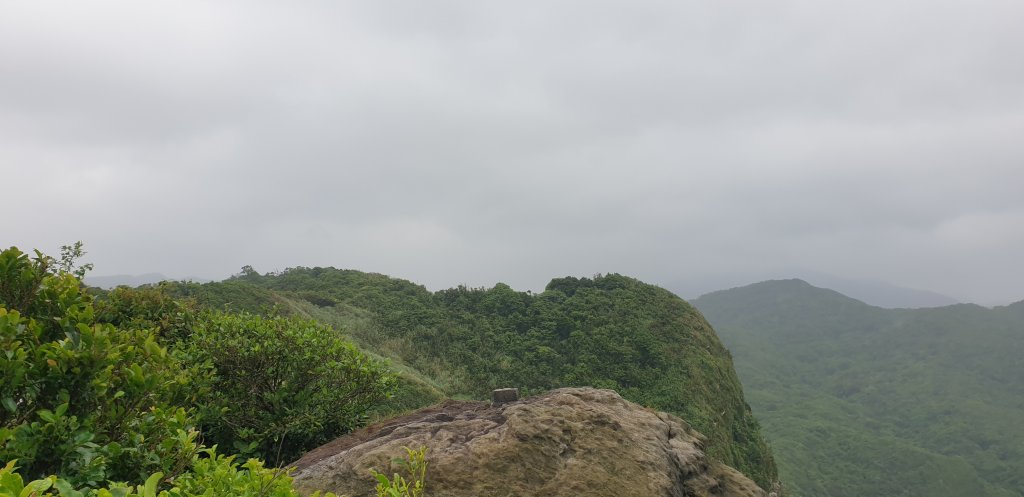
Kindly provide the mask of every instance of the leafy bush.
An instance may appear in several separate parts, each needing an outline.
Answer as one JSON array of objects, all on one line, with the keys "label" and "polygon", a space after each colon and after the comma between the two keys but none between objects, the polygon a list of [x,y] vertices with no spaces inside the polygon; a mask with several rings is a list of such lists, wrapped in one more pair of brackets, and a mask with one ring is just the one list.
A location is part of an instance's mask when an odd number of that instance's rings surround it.
[{"label": "leafy bush", "polygon": [[109,323],[119,328],[141,328],[152,329],[167,345],[189,339],[198,311],[194,301],[187,299],[176,299],[167,290],[168,284],[137,288],[119,287],[105,293],[94,302],[96,318],[99,322]]},{"label": "leafy bush", "polygon": [[[214,449],[208,449],[193,461],[192,470],[171,481],[172,485],[166,490],[159,490],[159,486],[167,480],[162,473],[154,473],[138,486],[121,483],[112,484],[106,488],[78,490],[67,480],[54,476],[38,479],[25,484],[21,475],[16,472],[16,462],[12,461],[0,470],[0,497],[86,497],[202,497],[217,496],[250,497],[298,497],[298,493],[291,488],[292,479],[285,471],[265,468],[259,460],[251,459],[240,465],[234,461],[234,456],[218,455]],[[331,492],[322,497],[336,497]],[[311,497],[317,497],[321,494],[316,492]]]},{"label": "leafy bush", "polygon": [[[153,328],[184,365],[194,370],[192,374],[197,384],[205,385],[217,393],[199,399],[197,406],[206,439],[227,448],[264,458],[276,464],[286,463],[308,450],[362,424],[368,411],[376,412],[383,406],[382,402],[394,389],[394,381],[375,363],[370,361],[339,337],[337,332],[310,321],[273,315],[267,318],[248,314],[235,315],[218,312],[200,313],[193,298],[176,298],[172,295],[182,288],[182,284],[166,283],[157,286],[134,288],[121,287],[107,293],[96,301],[97,319],[117,325]],[[233,284],[249,284],[236,277]]]},{"label": "leafy bush", "polygon": [[[173,354],[160,344],[154,330],[174,337],[169,343],[182,343],[191,337],[191,310],[152,291],[117,291],[101,307],[102,323],[80,281],[83,270],[74,268],[74,259],[83,253],[77,243],[59,261],[36,252],[34,259],[13,247],[0,253],[0,378],[0,492],[0,496],[131,497],[251,496],[297,497],[286,470],[267,469],[257,458],[242,463],[201,445],[190,410],[205,398],[209,378],[195,375],[196,365],[183,363],[176,358],[188,356],[184,346]],[[390,377],[350,349],[320,337],[310,326],[294,329],[278,321],[214,315],[202,330],[208,333],[225,331],[225,343],[204,335],[205,343],[230,346],[245,344],[262,351],[261,360],[274,361],[277,349],[291,352],[259,379],[303,389],[292,381],[305,378],[309,391],[298,394],[296,406],[308,409],[295,411],[284,387],[274,390],[284,417],[294,412],[314,418],[303,401],[323,397],[322,389],[343,377],[361,388],[346,391],[352,399],[364,400],[382,392],[372,387],[386,387]],[[238,371],[230,361],[221,361],[220,387]],[[281,330],[279,335],[234,336],[231,330]],[[275,428],[315,425],[317,421],[304,418],[296,423],[278,419]],[[331,426],[353,418],[324,417]],[[315,347],[320,354],[301,355],[306,347]],[[322,359],[325,364],[301,363],[301,359]],[[284,347],[272,340],[273,336],[286,340]]]},{"label": "leafy bush", "polygon": [[75,485],[95,485],[106,480],[141,481],[152,472],[176,474],[184,470],[195,449],[195,433],[185,410],[178,406],[187,405],[199,392],[189,387],[188,376],[149,331],[119,330],[108,324],[95,324],[93,309],[76,275],[59,270],[53,260],[38,253],[34,260],[13,247],[0,253],[0,343],[5,353],[0,356],[0,462],[16,459],[30,479],[56,473]]},{"label": "leafy bush", "polygon": [[211,395],[205,400],[202,412],[204,431],[209,440],[245,453],[255,454],[279,465],[296,459],[304,452],[329,441],[363,423],[367,411],[390,394],[394,384],[393,375],[341,338],[335,330],[312,321],[289,317],[262,317],[246,314],[210,313],[196,325],[192,339],[193,355],[203,357],[213,365],[215,372]]}]

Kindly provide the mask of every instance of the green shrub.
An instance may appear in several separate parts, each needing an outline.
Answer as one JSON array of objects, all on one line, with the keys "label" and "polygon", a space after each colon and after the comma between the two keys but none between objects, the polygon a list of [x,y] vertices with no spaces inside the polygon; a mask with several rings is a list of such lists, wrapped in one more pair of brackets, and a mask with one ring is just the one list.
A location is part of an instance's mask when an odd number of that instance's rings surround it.
[{"label": "green shrub", "polygon": [[94,302],[96,318],[99,322],[109,323],[119,328],[138,328],[153,329],[161,340],[167,345],[189,339],[197,311],[197,303],[188,299],[176,299],[168,291],[168,285],[157,285],[137,288],[119,287],[107,292]]},{"label": "green shrub", "polygon": [[377,497],[423,497],[425,489],[425,476],[427,465],[425,458],[427,448],[413,449],[405,447],[406,458],[394,460],[405,472],[405,477],[396,472],[391,478],[385,474],[370,470],[378,482],[375,488]]},{"label": "green shrub", "polygon": [[[34,259],[13,247],[0,253],[0,413],[0,497],[181,497],[225,495],[238,496],[297,497],[286,470],[267,469],[259,459],[249,459],[242,464],[199,443],[192,410],[204,412],[213,441],[224,440],[264,455],[274,449],[275,461],[282,461],[356,426],[367,408],[387,394],[394,380],[390,374],[346,343],[334,331],[311,322],[292,319],[208,314],[197,317],[190,303],[169,299],[163,288],[114,290],[96,309],[80,281],[86,267],[75,269],[74,260],[82,254],[80,243],[67,248],[59,261],[36,252]],[[209,395],[209,385],[217,386],[216,395]],[[175,347],[170,352],[159,340]]]},{"label": "green shrub", "polygon": [[0,461],[18,460],[24,474],[33,479],[56,473],[73,485],[92,486],[108,480],[139,482],[155,471],[174,475],[184,470],[195,451],[195,432],[185,410],[177,406],[188,405],[199,392],[189,385],[189,376],[147,330],[119,330],[108,324],[96,324],[89,296],[83,293],[77,275],[63,271],[49,258],[38,253],[34,260],[13,247],[0,253],[0,342],[5,353],[0,355]]},{"label": "green shrub", "polygon": [[192,355],[209,361],[215,372],[211,395],[205,399],[202,407],[203,431],[208,440],[244,453],[256,455],[279,465],[296,459],[304,452],[323,444],[361,425],[368,410],[389,395],[395,382],[392,374],[341,338],[335,330],[315,322],[291,317],[263,317],[247,314],[210,313],[198,321],[192,339]]},{"label": "green shrub", "polygon": [[[12,461],[0,470],[0,497],[198,497],[221,496],[244,497],[298,497],[298,493],[291,488],[292,478],[284,471],[265,468],[261,462],[251,458],[243,464],[236,463],[234,457],[217,454],[213,449],[208,449],[193,461],[192,470],[171,481],[161,473],[150,475],[141,485],[130,485],[116,482],[105,488],[95,489],[77,489],[67,480],[54,476],[38,479],[25,484],[23,478],[16,470],[16,462]],[[164,490],[158,490],[162,483],[170,488]],[[331,492],[322,497],[336,497]],[[316,491],[312,497],[321,495]]]}]

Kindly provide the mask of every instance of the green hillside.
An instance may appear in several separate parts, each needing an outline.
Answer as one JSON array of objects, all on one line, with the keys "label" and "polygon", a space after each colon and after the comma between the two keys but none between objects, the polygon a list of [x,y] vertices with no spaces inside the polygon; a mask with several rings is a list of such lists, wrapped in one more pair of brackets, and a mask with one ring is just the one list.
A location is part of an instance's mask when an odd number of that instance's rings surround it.
[{"label": "green hillside", "polygon": [[765,282],[706,295],[692,302],[710,321],[733,354],[749,400],[776,452],[781,477],[794,494],[806,496],[1020,496],[1024,495],[1024,302],[991,310],[970,304],[928,309],[881,309],[798,280]]},{"label": "green hillside", "polygon": [[249,270],[225,282],[204,284],[164,283],[177,296],[194,298],[207,307],[304,315],[335,326],[367,352],[388,358],[400,370],[403,382],[396,411],[434,403],[440,396],[486,398],[494,387],[518,387],[527,395],[562,386],[591,386],[615,389],[627,399],[683,417],[709,438],[709,452],[767,487],[777,479],[774,460],[745,401],[730,356],[702,316],[686,302],[667,291],[615,273],[590,279],[564,278],[552,280],[543,293],[517,292],[502,283],[488,289],[456,288],[434,292],[407,281],[376,274],[329,268],[297,268],[266,276]]}]

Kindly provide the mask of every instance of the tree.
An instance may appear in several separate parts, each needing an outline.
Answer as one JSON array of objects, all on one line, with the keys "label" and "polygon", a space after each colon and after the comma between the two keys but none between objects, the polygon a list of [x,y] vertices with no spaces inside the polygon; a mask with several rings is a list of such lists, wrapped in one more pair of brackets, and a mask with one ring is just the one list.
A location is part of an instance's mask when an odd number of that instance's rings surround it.
[{"label": "tree", "polygon": [[83,249],[83,242],[77,240],[74,244],[61,246],[61,256],[58,265],[59,272],[72,274],[77,278],[81,280],[87,272],[93,270],[93,264],[89,263],[78,265],[77,261],[83,257],[86,253]]}]

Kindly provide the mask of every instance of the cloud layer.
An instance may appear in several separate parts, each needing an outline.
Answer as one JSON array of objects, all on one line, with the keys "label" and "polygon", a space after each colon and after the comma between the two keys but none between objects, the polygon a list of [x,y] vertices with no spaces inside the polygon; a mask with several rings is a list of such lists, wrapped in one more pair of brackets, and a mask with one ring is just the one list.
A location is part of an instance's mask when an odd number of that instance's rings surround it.
[{"label": "cloud layer", "polygon": [[1022,3],[1010,1],[781,2],[429,2],[22,2],[5,5],[0,19],[0,161],[6,200],[5,245],[47,248],[82,239],[99,274],[161,272],[174,276],[224,277],[246,263],[264,272],[299,265],[329,265],[389,273],[437,288],[460,284],[491,286],[496,281],[537,290],[552,276],[618,271],[692,294],[802,270],[885,280],[989,304],[1024,299],[1024,194],[1024,40]]}]

